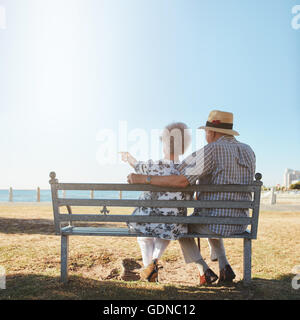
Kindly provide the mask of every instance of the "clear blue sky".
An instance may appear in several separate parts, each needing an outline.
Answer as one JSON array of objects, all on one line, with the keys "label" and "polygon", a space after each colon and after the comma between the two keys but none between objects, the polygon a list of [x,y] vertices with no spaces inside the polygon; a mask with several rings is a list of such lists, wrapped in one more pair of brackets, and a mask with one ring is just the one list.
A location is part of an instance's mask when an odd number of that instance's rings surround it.
[{"label": "clear blue sky", "polygon": [[97,133],[102,129],[117,130],[119,121],[128,121],[128,130],[141,128],[147,131],[162,128],[172,121],[183,121],[194,129],[205,123],[210,110],[219,109],[233,112],[235,116],[235,129],[241,133],[239,140],[252,146],[257,156],[257,170],[263,173],[266,186],[282,183],[285,168],[300,169],[300,31],[292,28],[292,8],[300,2],[295,0],[77,0],[0,0],[6,12],[6,29],[0,29],[0,127],[1,173],[0,188],[23,188],[48,187],[48,174],[53,169],[62,181],[125,182],[130,169],[122,164],[103,166],[96,161],[101,143],[97,139]]}]

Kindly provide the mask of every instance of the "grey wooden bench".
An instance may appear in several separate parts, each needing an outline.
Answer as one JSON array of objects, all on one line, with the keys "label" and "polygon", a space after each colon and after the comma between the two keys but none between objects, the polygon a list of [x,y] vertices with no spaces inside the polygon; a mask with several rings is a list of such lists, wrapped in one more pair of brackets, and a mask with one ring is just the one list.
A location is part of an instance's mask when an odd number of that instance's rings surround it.
[{"label": "grey wooden bench", "polygon": [[[74,226],[73,222],[91,222],[124,223],[128,222],[151,223],[172,223],[195,224],[226,224],[245,225],[249,226],[246,232],[239,234],[227,237],[194,233],[186,234],[182,237],[195,238],[240,238],[244,239],[244,250],[243,261],[244,263],[243,280],[245,284],[251,283],[251,264],[252,240],[257,238],[257,234],[261,192],[262,182],[261,183],[262,175],[258,173],[255,177],[256,180],[250,185],[200,185],[190,186],[184,189],[160,187],[148,185],[108,184],[59,183],[54,172],[50,172],[50,182],[51,187],[55,230],[56,234],[61,236],[61,281],[65,283],[68,281],[68,262],[69,236],[98,236],[121,237],[143,237],[143,234],[130,231],[127,227],[123,228],[94,227],[86,226]],[[180,191],[185,192],[248,192],[252,194],[252,201],[228,201],[166,200],[152,200],[91,199],[59,198],[58,190],[70,190],[111,191],[131,191],[176,192]],[[215,217],[206,215],[181,217],[169,216],[149,216],[115,215],[110,215],[107,207],[143,207],[162,207],[173,208],[177,207],[194,208],[243,208],[251,209],[249,217]],[[100,207],[99,214],[72,214],[72,206],[81,207],[85,206]],[[60,213],[60,207],[67,207],[69,214],[64,214]]]}]

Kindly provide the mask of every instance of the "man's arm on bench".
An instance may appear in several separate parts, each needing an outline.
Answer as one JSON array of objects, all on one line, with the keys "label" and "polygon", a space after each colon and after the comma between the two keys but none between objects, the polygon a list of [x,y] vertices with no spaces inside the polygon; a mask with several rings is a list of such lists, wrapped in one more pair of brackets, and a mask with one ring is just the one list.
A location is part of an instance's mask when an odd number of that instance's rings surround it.
[{"label": "man's arm on bench", "polygon": [[187,187],[190,184],[188,180],[185,176],[181,175],[163,176],[150,176],[134,174],[130,174],[127,179],[129,184],[147,184],[147,177],[151,177],[151,185],[166,187],[183,188]]}]

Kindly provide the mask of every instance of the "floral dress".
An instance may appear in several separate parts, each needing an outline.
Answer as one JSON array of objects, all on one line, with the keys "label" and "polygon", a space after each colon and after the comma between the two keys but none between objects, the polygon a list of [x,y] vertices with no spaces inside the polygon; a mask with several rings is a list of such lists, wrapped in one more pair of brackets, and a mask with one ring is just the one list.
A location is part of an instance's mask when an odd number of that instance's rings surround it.
[{"label": "floral dress", "polygon": [[[153,236],[168,240],[177,240],[181,234],[187,234],[187,225],[181,224],[146,223],[128,223],[129,230],[140,232],[147,236]],[[160,176],[181,175],[178,170],[179,164],[174,164],[174,162],[163,160],[156,163],[151,160],[147,162],[138,162],[135,167],[136,174],[156,176]],[[187,216],[187,208],[157,208],[137,207],[131,215],[168,216]],[[155,192],[147,191],[142,193],[139,199],[142,200],[189,200],[190,195],[180,192]]]}]

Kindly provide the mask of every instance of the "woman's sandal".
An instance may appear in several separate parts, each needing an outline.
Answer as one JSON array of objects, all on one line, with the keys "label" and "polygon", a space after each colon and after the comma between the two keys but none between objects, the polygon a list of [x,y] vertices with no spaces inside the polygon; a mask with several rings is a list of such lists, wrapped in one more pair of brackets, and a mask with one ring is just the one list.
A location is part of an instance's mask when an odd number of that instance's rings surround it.
[{"label": "woman's sandal", "polygon": [[156,259],[152,261],[152,263],[142,270],[140,275],[142,280],[150,282],[158,282],[158,260]]}]

